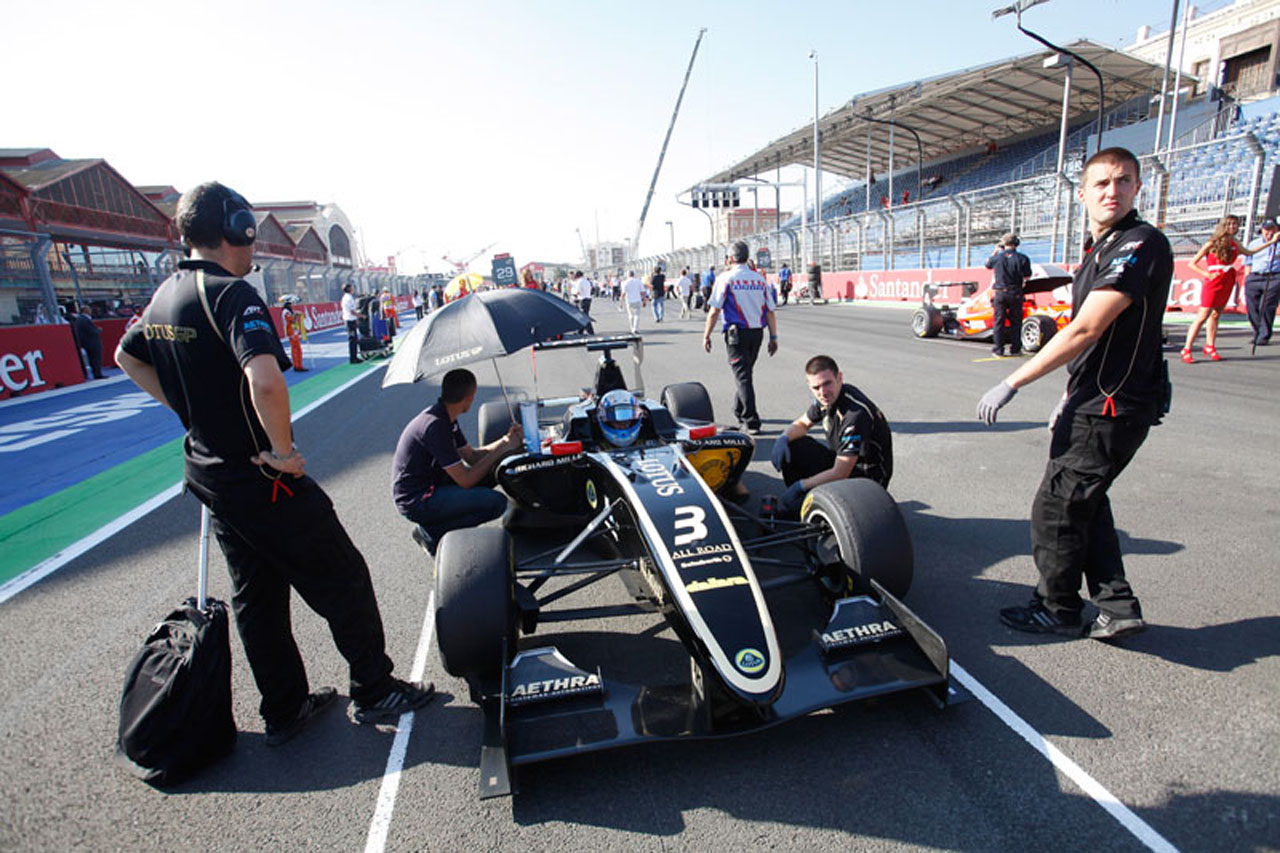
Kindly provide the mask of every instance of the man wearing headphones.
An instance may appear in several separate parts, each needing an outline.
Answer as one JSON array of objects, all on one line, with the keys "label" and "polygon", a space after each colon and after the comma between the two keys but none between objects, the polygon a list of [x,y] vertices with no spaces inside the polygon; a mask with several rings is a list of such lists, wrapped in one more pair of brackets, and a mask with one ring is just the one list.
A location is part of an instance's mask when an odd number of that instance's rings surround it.
[{"label": "man wearing headphones", "polygon": [[[1006,233],[984,266],[994,271],[991,298],[993,310],[993,354],[1002,358],[1005,354],[1005,342],[1009,342],[1012,356],[1021,356],[1021,329],[1024,297],[1023,293],[1025,281],[1032,275],[1029,258],[1016,250],[1021,242],[1015,233]],[[1009,330],[1005,329],[1006,320],[1009,324]]]},{"label": "man wearing headphones", "polygon": [[[291,587],[327,621],[338,649],[348,663],[354,720],[365,724],[390,721],[431,701],[433,687],[395,679],[385,645],[381,619],[365,560],[344,531],[324,490],[305,474],[305,460],[292,441],[289,392],[281,371],[289,366],[265,304],[243,277],[251,270],[256,226],[252,210],[244,197],[213,181],[186,192],[179,203],[175,222],[191,257],[157,289],[141,320],[124,334],[116,353],[117,363],[139,386],[178,415],[187,431],[184,449],[186,486],[210,509],[212,527],[227,560],[237,627],[259,691],[268,747],[286,743],[336,697],[333,687],[310,692],[306,672],[292,633],[290,614]],[[305,536],[284,535],[283,531],[307,531]]]}]

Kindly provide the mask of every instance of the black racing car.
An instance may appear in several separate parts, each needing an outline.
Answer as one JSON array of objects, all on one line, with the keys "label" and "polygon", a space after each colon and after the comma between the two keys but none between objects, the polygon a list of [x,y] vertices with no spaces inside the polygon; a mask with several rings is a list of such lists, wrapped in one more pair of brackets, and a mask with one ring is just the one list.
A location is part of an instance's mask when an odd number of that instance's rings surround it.
[{"label": "black racing car", "polygon": [[[945,642],[902,603],[913,575],[913,549],[903,517],[889,493],[870,480],[848,480],[816,487],[806,497],[798,520],[789,520],[746,510],[727,498],[754,454],[751,437],[716,427],[706,388],[693,382],[665,387],[658,402],[636,399],[633,441],[620,448],[602,428],[601,402],[626,385],[612,352],[641,343],[635,335],[567,340],[536,346],[537,351],[582,347],[601,354],[594,385],[579,396],[520,403],[528,451],[502,461],[496,479],[516,506],[502,525],[452,531],[441,539],[436,560],[435,630],[445,670],[468,681],[471,697],[485,712],[480,788],[484,797],[510,794],[512,766],[645,741],[739,734],[838,704],[920,687],[942,707],[951,695]],[[686,663],[655,664],[675,644],[657,638],[662,623],[639,632],[595,634],[575,652],[579,661],[536,637],[540,624],[639,615],[659,616],[678,638]],[[613,575],[620,580],[617,604],[566,609],[566,597]],[[509,430],[512,409],[499,401],[480,407],[480,442],[485,443]],[[620,650],[607,670],[597,663],[614,641]]]}]

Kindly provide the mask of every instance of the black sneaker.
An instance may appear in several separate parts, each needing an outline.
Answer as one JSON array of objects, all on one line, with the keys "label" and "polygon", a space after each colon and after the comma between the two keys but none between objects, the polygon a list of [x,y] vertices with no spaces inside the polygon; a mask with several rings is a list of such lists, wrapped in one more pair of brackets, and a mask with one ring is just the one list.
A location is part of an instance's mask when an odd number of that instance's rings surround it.
[{"label": "black sneaker", "polygon": [[991,354],[996,357],[1002,358],[1005,357],[1005,352],[1001,349],[992,348]]},{"label": "black sneaker", "polygon": [[746,424],[745,430],[749,435],[756,436],[760,435],[762,431],[761,424]]},{"label": "black sneaker", "polygon": [[382,722],[393,722],[403,714],[419,709],[429,703],[434,697],[434,685],[430,683],[408,682],[394,678],[391,690],[378,701],[370,704],[356,704],[353,715],[355,722],[362,724],[370,724]]},{"label": "black sneaker", "polygon": [[1138,633],[1146,629],[1146,622],[1140,617],[1116,617],[1104,612],[1099,612],[1098,616],[1086,629],[1085,636],[1090,639],[1109,640]]},{"label": "black sneaker", "polygon": [[1065,621],[1045,608],[1041,602],[1036,599],[1029,606],[1004,608],[999,611],[1000,621],[1007,626],[1020,631],[1031,633],[1078,637],[1081,635],[1082,627],[1078,617],[1074,622]]},{"label": "black sneaker", "polygon": [[434,557],[438,546],[437,541],[420,525],[415,525],[411,532],[412,538],[425,550]]},{"label": "black sneaker", "polygon": [[315,717],[332,704],[337,692],[331,687],[322,687],[306,697],[293,720],[282,726],[266,725],[265,744],[270,747],[280,746],[292,739]]}]

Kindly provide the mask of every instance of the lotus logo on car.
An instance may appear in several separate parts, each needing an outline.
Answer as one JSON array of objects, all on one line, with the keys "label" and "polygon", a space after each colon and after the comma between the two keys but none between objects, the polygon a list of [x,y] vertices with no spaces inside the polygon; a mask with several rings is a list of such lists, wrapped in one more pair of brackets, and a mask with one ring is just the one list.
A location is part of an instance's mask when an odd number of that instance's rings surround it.
[{"label": "lotus logo on car", "polygon": [[588,479],[586,483],[586,499],[591,509],[596,509],[598,505],[598,497],[596,485],[593,480]]},{"label": "lotus logo on car", "polygon": [[739,670],[747,674],[753,674],[757,673],[765,667],[765,657],[756,649],[746,648],[739,651],[735,657],[735,664]]}]

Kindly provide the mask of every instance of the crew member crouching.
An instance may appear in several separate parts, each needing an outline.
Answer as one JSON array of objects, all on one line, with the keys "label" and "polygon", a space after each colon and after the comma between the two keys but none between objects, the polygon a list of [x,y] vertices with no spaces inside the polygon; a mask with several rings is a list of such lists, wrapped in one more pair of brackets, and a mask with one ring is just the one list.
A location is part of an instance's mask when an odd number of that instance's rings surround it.
[{"label": "crew member crouching", "polygon": [[[785,514],[797,514],[806,491],[820,484],[855,477],[866,477],[887,488],[893,467],[891,430],[883,413],[866,395],[853,385],[846,384],[836,362],[828,356],[816,355],[806,363],[805,370],[808,385],[815,398],[815,402],[774,441],[770,462],[782,473],[788,488],[781,499],[779,509]],[[808,436],[808,431],[819,423],[825,428],[827,442],[823,444]]]}]

